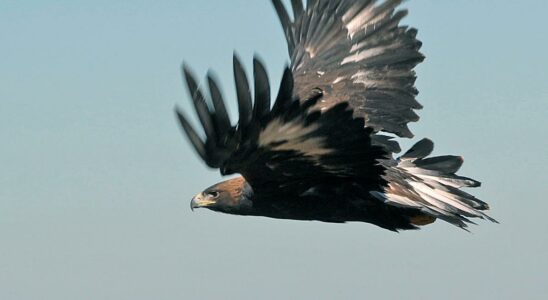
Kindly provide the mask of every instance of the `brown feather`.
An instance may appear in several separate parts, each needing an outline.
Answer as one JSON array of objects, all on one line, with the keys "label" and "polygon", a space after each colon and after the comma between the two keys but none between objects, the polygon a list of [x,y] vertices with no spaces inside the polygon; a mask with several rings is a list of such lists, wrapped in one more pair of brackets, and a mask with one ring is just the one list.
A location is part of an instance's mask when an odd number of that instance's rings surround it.
[{"label": "brown feather", "polygon": [[231,200],[232,200],[234,204],[238,202],[243,191],[246,180],[241,176],[219,183],[215,187],[220,190],[225,191],[230,194]]},{"label": "brown feather", "polygon": [[426,215],[419,215],[411,217],[410,218],[410,223],[414,225],[421,226],[427,225],[433,223],[436,219],[436,218]]}]

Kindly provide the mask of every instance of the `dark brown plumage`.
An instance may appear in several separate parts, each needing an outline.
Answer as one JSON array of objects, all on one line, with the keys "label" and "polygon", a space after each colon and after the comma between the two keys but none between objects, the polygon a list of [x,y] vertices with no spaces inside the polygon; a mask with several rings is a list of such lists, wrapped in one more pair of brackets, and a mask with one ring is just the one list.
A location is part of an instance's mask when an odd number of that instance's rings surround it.
[{"label": "dark brown plumage", "polygon": [[441,219],[465,229],[472,217],[493,220],[481,211],[488,209],[488,205],[459,188],[479,186],[479,182],[456,174],[463,161],[457,156],[428,157],[433,149],[433,142],[424,138],[398,159],[392,155],[400,150],[396,141],[380,132],[391,133],[401,137],[412,137],[406,123],[419,120],[414,110],[422,108],[416,99],[414,66],[423,60],[415,30],[397,25],[407,11],[396,9],[401,1],[340,0],[336,1],[312,0],[304,7],[300,0],[291,1],[295,20],[291,19],[280,0],[273,0],[285,33],[291,58],[291,67],[285,70],[275,102],[271,108],[270,87],[265,67],[258,59],[254,59],[253,94],[247,76],[238,58],[233,59],[240,122],[232,126],[216,81],[209,76],[208,83],[210,99],[205,97],[188,68],[184,67],[184,74],[205,138],[201,138],[190,124],[182,111],[177,110],[177,115],[184,131],[197,152],[210,168],[219,168],[223,175],[238,173],[238,177],[211,186],[193,198],[191,208],[203,207],[225,213],[287,219],[338,222],[358,221],[371,223],[390,230],[413,229]]}]

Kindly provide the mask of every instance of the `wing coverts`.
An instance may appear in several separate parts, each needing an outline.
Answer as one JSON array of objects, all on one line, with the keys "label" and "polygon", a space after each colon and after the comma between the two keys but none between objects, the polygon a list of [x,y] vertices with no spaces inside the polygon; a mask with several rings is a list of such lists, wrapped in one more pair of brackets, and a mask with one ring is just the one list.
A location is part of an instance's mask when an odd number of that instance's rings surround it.
[{"label": "wing coverts", "polygon": [[399,25],[399,21],[407,14],[407,10],[395,10],[402,0],[390,0],[379,3],[368,0],[343,0],[339,1],[309,0],[305,9],[300,0],[291,1],[294,18],[291,19],[281,0],[272,0],[286,37],[297,94],[304,100],[315,87],[324,91],[324,97],[316,106],[323,110],[342,102],[348,102],[354,111],[355,116],[364,117],[365,125],[375,130],[393,133],[401,137],[413,137],[407,125],[420,119],[413,110],[423,108],[415,99],[418,92],[414,85],[416,77],[413,68],[425,58],[420,52],[421,42],[416,39],[417,30]]}]

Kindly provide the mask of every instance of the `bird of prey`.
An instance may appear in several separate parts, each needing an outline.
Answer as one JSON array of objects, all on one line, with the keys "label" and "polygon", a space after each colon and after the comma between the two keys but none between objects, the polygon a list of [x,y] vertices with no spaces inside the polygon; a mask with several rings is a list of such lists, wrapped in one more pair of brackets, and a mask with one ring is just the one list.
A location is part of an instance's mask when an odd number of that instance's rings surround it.
[{"label": "bird of prey", "polygon": [[419,120],[415,110],[423,108],[415,99],[419,91],[413,86],[416,78],[414,67],[423,61],[416,29],[398,25],[408,11],[398,8],[403,0],[308,0],[305,6],[301,0],[291,0],[292,18],[281,0],[272,0],[287,40],[290,64],[285,71],[272,106],[269,81],[263,62],[256,58],[253,62],[253,88],[238,58],[234,56],[234,73],[239,114],[239,121],[234,125],[229,118],[223,97],[214,78],[207,77],[208,96],[203,93],[191,71],[183,64],[183,72],[203,132],[198,134],[180,108],[175,110],[183,130],[198,154],[210,168],[219,168],[222,175],[235,174],[239,176],[213,185],[196,195],[190,203],[192,209],[204,207],[214,211],[232,214],[299,220],[312,220],[337,223],[350,222],[367,222],[392,231],[415,229],[440,219],[465,229],[473,217],[497,222],[484,213],[490,206],[460,188],[480,186],[480,182],[456,174],[464,160],[459,156],[429,156],[433,150],[433,141],[423,138],[401,156],[395,156],[401,150],[394,137],[407,138],[414,137],[407,124]]}]

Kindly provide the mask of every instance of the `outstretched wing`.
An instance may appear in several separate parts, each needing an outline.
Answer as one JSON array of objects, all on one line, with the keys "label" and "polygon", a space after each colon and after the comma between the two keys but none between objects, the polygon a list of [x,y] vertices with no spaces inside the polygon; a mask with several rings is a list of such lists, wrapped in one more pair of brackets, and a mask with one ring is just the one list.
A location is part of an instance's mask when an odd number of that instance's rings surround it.
[{"label": "outstretched wing", "polygon": [[370,135],[372,130],[363,126],[363,120],[352,117],[352,112],[347,103],[341,103],[323,112],[310,110],[322,97],[322,93],[318,91],[307,99],[300,101],[293,96],[293,77],[289,68],[284,73],[278,95],[272,109],[270,105],[270,88],[265,68],[256,58],[254,62],[254,80],[255,84],[253,101],[247,77],[238,59],[234,58],[234,71],[239,111],[239,121],[237,125],[231,125],[221,94],[214,79],[208,77],[211,101],[207,101],[189,70],[184,67],[184,74],[197,113],[206,136],[205,140],[193,129],[182,111],[176,110],[180,123],[197,152],[210,167],[220,169],[222,174],[241,173],[256,192],[262,189],[284,189],[297,195],[305,191],[314,184],[328,181],[332,183],[350,177],[358,181],[368,183],[378,189],[383,170],[377,160],[383,158],[386,154],[382,148],[371,145]]},{"label": "outstretched wing", "polygon": [[334,106],[342,102],[348,102],[354,111],[354,116],[364,117],[366,126],[403,137],[414,136],[406,125],[419,119],[414,110],[422,107],[415,99],[418,92],[414,86],[416,77],[413,68],[425,58],[419,51],[422,43],[416,39],[417,30],[399,25],[399,21],[407,14],[407,10],[395,10],[403,0],[387,0],[380,3],[375,0],[308,0],[305,8],[300,0],[291,0],[294,17],[292,21],[281,0],[273,0],[287,40],[292,70],[295,80],[295,92],[302,99],[306,99],[316,89],[320,89],[324,95],[317,107],[324,109]]}]

